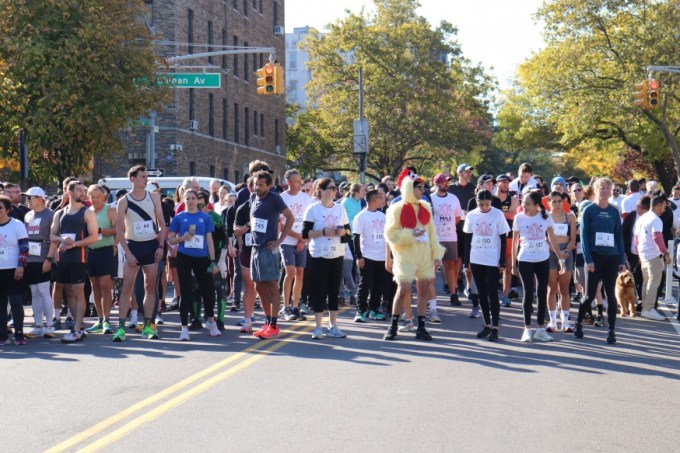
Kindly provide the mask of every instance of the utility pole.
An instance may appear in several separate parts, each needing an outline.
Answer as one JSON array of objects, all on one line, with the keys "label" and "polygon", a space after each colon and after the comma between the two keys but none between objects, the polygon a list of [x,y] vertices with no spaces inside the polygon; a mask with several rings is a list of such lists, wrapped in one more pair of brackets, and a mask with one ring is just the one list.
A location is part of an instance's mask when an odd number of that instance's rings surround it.
[{"label": "utility pole", "polygon": [[147,156],[147,167],[151,169],[156,169],[156,150],[155,152],[156,144],[155,130],[156,128],[156,112],[151,110],[149,117],[149,135],[149,148]]},{"label": "utility pole", "polygon": [[359,157],[360,184],[365,184],[365,178],[366,162],[368,151],[368,122],[364,116],[364,108],[363,104],[364,100],[363,77],[363,69],[360,65],[359,70],[359,119],[354,121],[353,154]]}]

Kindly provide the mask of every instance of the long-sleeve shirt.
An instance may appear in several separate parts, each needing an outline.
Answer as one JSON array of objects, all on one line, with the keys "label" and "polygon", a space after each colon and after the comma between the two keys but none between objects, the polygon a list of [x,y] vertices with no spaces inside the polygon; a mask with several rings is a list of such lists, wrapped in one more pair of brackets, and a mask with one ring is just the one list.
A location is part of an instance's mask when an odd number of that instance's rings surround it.
[{"label": "long-sleeve shirt", "polygon": [[593,203],[583,209],[580,229],[584,260],[586,264],[593,264],[593,259],[592,254],[596,253],[600,255],[611,256],[619,255],[619,264],[624,265],[625,263],[624,244],[621,223],[621,216],[616,207],[609,205],[605,208],[600,208],[597,204]]}]

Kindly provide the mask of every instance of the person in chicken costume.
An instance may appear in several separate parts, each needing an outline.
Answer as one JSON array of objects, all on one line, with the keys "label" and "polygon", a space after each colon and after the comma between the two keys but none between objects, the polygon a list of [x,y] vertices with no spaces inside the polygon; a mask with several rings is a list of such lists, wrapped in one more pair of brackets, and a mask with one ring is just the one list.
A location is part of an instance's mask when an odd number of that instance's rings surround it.
[{"label": "person in chicken costume", "polygon": [[428,203],[422,200],[425,189],[425,181],[418,176],[412,168],[405,168],[397,180],[403,199],[391,205],[386,214],[385,238],[393,255],[392,273],[397,284],[391,324],[384,337],[385,340],[392,340],[396,338],[401,307],[405,305],[410,307],[412,281],[416,279],[418,323],[415,339],[431,341],[432,337],[425,327],[425,320],[427,309],[428,288],[435,277],[435,267],[440,266],[445,249],[440,245],[432,217],[432,210]]}]

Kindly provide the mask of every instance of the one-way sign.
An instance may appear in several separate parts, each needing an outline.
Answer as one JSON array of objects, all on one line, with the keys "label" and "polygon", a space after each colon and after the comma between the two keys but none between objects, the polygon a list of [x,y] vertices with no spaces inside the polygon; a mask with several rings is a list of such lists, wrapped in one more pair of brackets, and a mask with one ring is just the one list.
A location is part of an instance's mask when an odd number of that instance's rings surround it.
[{"label": "one-way sign", "polygon": [[162,169],[147,169],[147,175],[151,177],[162,177],[164,173],[164,170]]}]

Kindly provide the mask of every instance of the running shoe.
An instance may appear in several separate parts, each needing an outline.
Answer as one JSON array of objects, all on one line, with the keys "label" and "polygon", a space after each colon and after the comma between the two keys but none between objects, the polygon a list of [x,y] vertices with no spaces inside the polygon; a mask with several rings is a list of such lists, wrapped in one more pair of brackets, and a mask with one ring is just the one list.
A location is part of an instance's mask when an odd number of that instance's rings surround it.
[{"label": "running shoe", "polygon": [[33,339],[35,338],[44,336],[46,328],[45,330],[41,327],[35,327],[30,331],[25,334],[26,338]]},{"label": "running shoe", "polygon": [[616,343],[616,338],[615,331],[613,330],[609,330],[608,335],[606,340],[607,344],[612,344]]},{"label": "running shoe", "polygon": [[333,326],[328,329],[326,336],[332,338],[345,338],[347,335],[343,332],[336,326]]},{"label": "running shoe", "polygon": [[547,333],[546,329],[542,328],[537,328],[533,337],[533,341],[547,342],[551,342],[555,339]]},{"label": "running shoe", "polygon": [[370,310],[368,317],[370,319],[381,321],[385,320],[386,318],[385,314],[379,311]]},{"label": "running shoe", "polygon": [[107,321],[103,323],[103,328],[102,333],[105,334],[112,334],[114,333],[113,329],[108,321]]},{"label": "running shoe", "polygon": [[240,333],[244,334],[248,334],[252,333],[252,326],[248,324],[249,325],[245,325],[240,329]]},{"label": "running shoe", "polygon": [[128,320],[127,325],[128,328],[131,329],[136,329],[139,327],[138,324],[137,320],[135,317],[134,322],[132,319]]},{"label": "running shoe", "polygon": [[521,342],[532,342],[532,336],[531,329],[525,328],[523,331],[522,337],[521,338]]},{"label": "running shoe", "polygon": [[116,331],[113,336],[113,342],[124,342],[126,339],[126,332],[124,327],[119,327]]},{"label": "running shoe", "polygon": [[253,336],[258,337],[258,338],[265,332],[270,328],[270,324],[265,324],[262,328],[254,332],[253,331]]},{"label": "running shoe", "polygon": [[55,318],[53,320],[53,326],[54,330],[61,330],[62,328],[62,324],[60,320],[61,319]]},{"label": "running shoe", "polygon": [[490,327],[486,326],[483,329],[476,334],[477,338],[485,338],[491,334],[492,333],[492,329]]},{"label": "running shoe", "polygon": [[155,322],[157,325],[163,325],[164,323],[164,319],[160,312],[156,315]]},{"label": "running shoe", "polygon": [[478,307],[473,307],[470,313],[469,318],[478,318],[480,315],[480,308]]},{"label": "running shoe", "polygon": [[68,317],[65,322],[64,325],[64,329],[69,330],[70,330],[74,329],[75,325],[75,324],[72,318]]},{"label": "running shoe", "polygon": [[10,343],[10,339],[9,338],[5,338],[7,339],[0,340],[0,346],[4,346],[9,344]]},{"label": "running shoe", "polygon": [[293,321],[297,320],[297,316],[292,311],[291,307],[286,307],[283,311],[282,319],[285,321]]},{"label": "running shoe", "polygon": [[144,326],[141,332],[142,338],[147,339],[158,339],[159,337],[157,331],[151,326],[153,325],[146,325],[148,326]]},{"label": "running shoe", "polygon": [[195,319],[191,321],[191,323],[188,329],[191,331],[195,331],[202,330],[203,328],[202,322],[198,319]]},{"label": "running shoe", "polygon": [[407,320],[403,322],[403,324],[398,328],[398,332],[409,332],[414,331],[417,329],[416,325],[411,321],[413,320]]},{"label": "running shoe", "polygon": [[91,333],[101,333],[103,330],[103,326],[102,322],[96,322],[90,327],[86,329],[86,332]]},{"label": "running shoe", "polygon": [[508,298],[512,300],[517,300],[519,299],[519,295],[517,291],[513,290],[511,290],[508,295]]},{"label": "running shoe", "polygon": [[501,297],[501,306],[507,308],[513,307],[512,306],[512,304],[510,300],[509,296],[504,295],[502,296]]},{"label": "running shoe", "polygon": [[24,345],[28,344],[27,343],[26,339],[22,336],[20,337],[15,337],[14,343],[18,346]]},{"label": "running shoe", "polygon": [[354,322],[358,322],[361,323],[366,322],[366,313],[357,311],[354,318]]},{"label": "running shoe", "polygon": [[497,328],[493,328],[489,336],[488,341],[493,342],[498,342],[499,340],[499,332]]},{"label": "running shoe", "polygon": [[427,341],[431,341],[434,339],[433,338],[429,332],[425,327],[418,327],[417,331],[416,332],[415,339],[420,340]]},{"label": "running shoe", "polygon": [[216,318],[216,324],[219,331],[222,332],[226,330],[225,326],[224,325],[223,321],[219,320],[221,319]]},{"label": "running shoe", "polygon": [[440,317],[436,311],[433,310],[429,312],[429,318],[431,323],[433,323],[437,324],[442,323],[442,321]]},{"label": "running shoe", "polygon": [[574,337],[579,338],[579,339],[584,337],[584,335],[581,322],[580,324],[578,321],[575,325],[574,331],[573,333]]},{"label": "running shoe", "polygon": [[448,294],[450,293],[449,286],[447,283],[444,283],[443,286],[443,292],[444,294]]},{"label": "running shoe", "polygon": [[597,315],[594,320],[594,321],[593,325],[596,327],[604,327],[604,316],[602,315]]},{"label": "running shoe", "polygon": [[190,335],[188,329],[186,329],[182,328],[179,338],[180,341],[190,341]]},{"label": "running shoe", "polygon": [[557,325],[554,325],[550,323],[546,326],[545,331],[549,333],[554,333],[558,331]]},{"label": "running shoe", "polygon": [[256,336],[261,339],[271,339],[275,338],[279,335],[280,331],[279,326],[273,327],[269,324],[269,328],[263,331],[263,332]]},{"label": "running shoe", "polygon": [[144,327],[144,325],[140,323],[139,323],[135,325],[134,330],[137,332],[141,333]]},{"label": "running shoe", "polygon": [[573,333],[574,331],[574,330],[568,321],[566,322],[564,322],[562,326],[562,332],[565,333]]},{"label": "running shoe", "polygon": [[301,311],[298,307],[294,307],[293,306],[292,311],[298,321],[304,321],[306,320],[306,316]]},{"label": "running shoe", "polygon": [[240,310],[240,302],[234,302],[234,303],[230,308],[230,312],[236,312]]},{"label": "running shoe", "polygon": [[72,330],[63,337],[61,339],[61,343],[67,344],[68,343],[73,343],[82,341],[82,338],[79,332]]},{"label": "running shoe", "polygon": [[313,330],[312,335],[312,339],[319,339],[323,338],[324,334],[323,329],[322,327],[317,327]]},{"label": "running shoe", "polygon": [[459,300],[458,294],[456,293],[452,293],[450,296],[450,305],[453,306],[462,306],[462,304]]},{"label": "running shoe", "polygon": [[55,338],[55,329],[53,326],[49,326],[45,328],[44,333],[44,338]]},{"label": "running shoe", "polygon": [[299,307],[299,310],[302,315],[305,315],[309,313],[309,311],[310,311],[305,303],[301,303]]},{"label": "running shoe", "polygon": [[221,336],[221,333],[218,328],[216,323],[214,322],[209,321],[205,323],[207,328],[208,328],[210,336],[214,337]]}]

